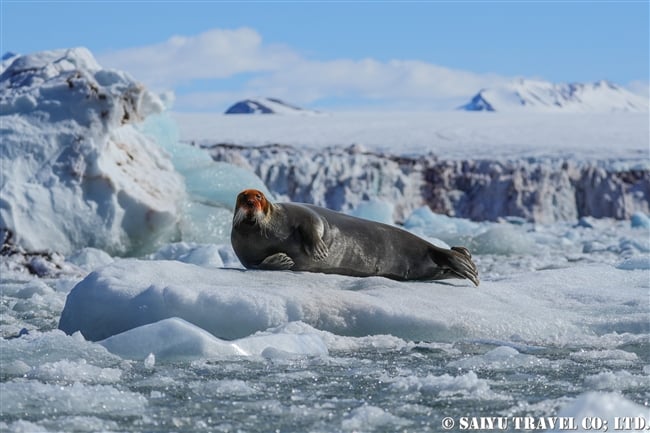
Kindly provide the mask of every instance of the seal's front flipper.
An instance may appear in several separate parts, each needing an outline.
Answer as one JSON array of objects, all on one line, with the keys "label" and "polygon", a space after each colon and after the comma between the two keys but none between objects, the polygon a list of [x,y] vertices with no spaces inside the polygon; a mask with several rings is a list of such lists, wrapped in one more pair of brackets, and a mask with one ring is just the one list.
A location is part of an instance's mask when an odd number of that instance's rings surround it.
[{"label": "seal's front flipper", "polygon": [[323,260],[329,255],[329,251],[327,246],[322,239],[316,239],[315,244],[309,245],[305,244],[305,249],[308,254],[313,257],[314,260]]},{"label": "seal's front flipper", "polygon": [[300,225],[299,229],[303,243],[303,248],[307,254],[317,261],[325,259],[329,254],[329,249],[323,240],[324,226],[323,222],[319,216],[310,211],[309,215],[310,217],[309,224]]},{"label": "seal's front flipper", "polygon": [[431,256],[434,262],[444,270],[440,278],[462,278],[469,279],[475,286],[479,285],[478,271],[476,266],[472,260],[471,255],[468,249],[464,247],[459,247],[455,246],[449,250],[436,248],[432,252]]},{"label": "seal's front flipper", "polygon": [[289,256],[284,253],[280,252],[267,257],[257,266],[258,269],[269,270],[287,270],[291,269],[294,265],[294,261]]}]

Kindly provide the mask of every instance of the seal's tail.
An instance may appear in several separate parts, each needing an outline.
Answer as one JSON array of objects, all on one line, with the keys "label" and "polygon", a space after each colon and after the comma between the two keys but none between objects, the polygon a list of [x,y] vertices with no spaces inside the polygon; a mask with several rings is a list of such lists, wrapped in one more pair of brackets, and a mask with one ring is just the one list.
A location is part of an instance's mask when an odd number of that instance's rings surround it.
[{"label": "seal's tail", "polygon": [[436,264],[444,269],[442,278],[460,278],[469,279],[475,286],[479,286],[478,269],[472,260],[471,255],[468,249],[464,247],[455,246],[448,250],[437,250],[433,255],[433,259]]}]

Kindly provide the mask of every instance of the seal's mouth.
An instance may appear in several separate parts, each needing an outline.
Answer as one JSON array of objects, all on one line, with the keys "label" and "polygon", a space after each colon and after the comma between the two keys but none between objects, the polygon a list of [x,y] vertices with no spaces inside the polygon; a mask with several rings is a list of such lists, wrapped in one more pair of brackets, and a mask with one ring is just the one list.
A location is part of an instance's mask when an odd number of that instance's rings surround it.
[{"label": "seal's mouth", "polygon": [[262,221],[264,217],[264,213],[259,206],[241,206],[236,209],[235,214],[233,220],[233,224],[236,226],[243,223],[253,225]]}]

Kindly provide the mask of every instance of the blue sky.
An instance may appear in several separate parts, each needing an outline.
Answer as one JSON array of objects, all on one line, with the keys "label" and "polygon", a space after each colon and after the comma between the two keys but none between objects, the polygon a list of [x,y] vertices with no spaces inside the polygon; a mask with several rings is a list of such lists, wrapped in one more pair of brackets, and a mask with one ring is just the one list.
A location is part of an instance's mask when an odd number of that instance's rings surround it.
[{"label": "blue sky", "polygon": [[465,101],[481,88],[499,84],[516,77],[536,78],[557,82],[586,82],[607,79],[637,91],[647,91],[649,70],[649,1],[627,2],[462,2],[185,2],[55,1],[39,2],[2,0],[1,50],[25,53],[49,49],[86,46],[104,66],[124,69],[155,90],[173,90],[176,94],[176,109],[184,111],[224,110],[228,104],[247,96],[276,96],[304,106],[319,108],[445,108]]}]

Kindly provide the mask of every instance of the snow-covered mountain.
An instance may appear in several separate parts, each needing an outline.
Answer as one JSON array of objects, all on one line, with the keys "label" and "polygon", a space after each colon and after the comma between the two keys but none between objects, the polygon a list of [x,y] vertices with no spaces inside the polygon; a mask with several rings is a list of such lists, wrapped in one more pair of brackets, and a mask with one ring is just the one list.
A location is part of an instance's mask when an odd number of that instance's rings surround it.
[{"label": "snow-covered mountain", "polygon": [[466,104],[458,109],[469,111],[488,111],[505,112],[528,111],[570,112],[647,112],[649,104],[647,99],[610,82],[603,80],[593,83],[584,84],[578,83],[563,83],[557,84],[545,81],[520,79],[498,87],[482,89]]},{"label": "snow-covered mountain", "polygon": [[307,110],[285,102],[276,98],[257,98],[253,99],[247,99],[238,102],[229,107],[225,112],[225,114],[276,114],[303,115],[316,114],[317,112],[311,110]]},{"label": "snow-covered mountain", "polygon": [[15,53],[11,52],[6,52],[6,53],[2,55],[1,59],[0,68],[0,75],[17,57],[18,59],[19,55]]}]

